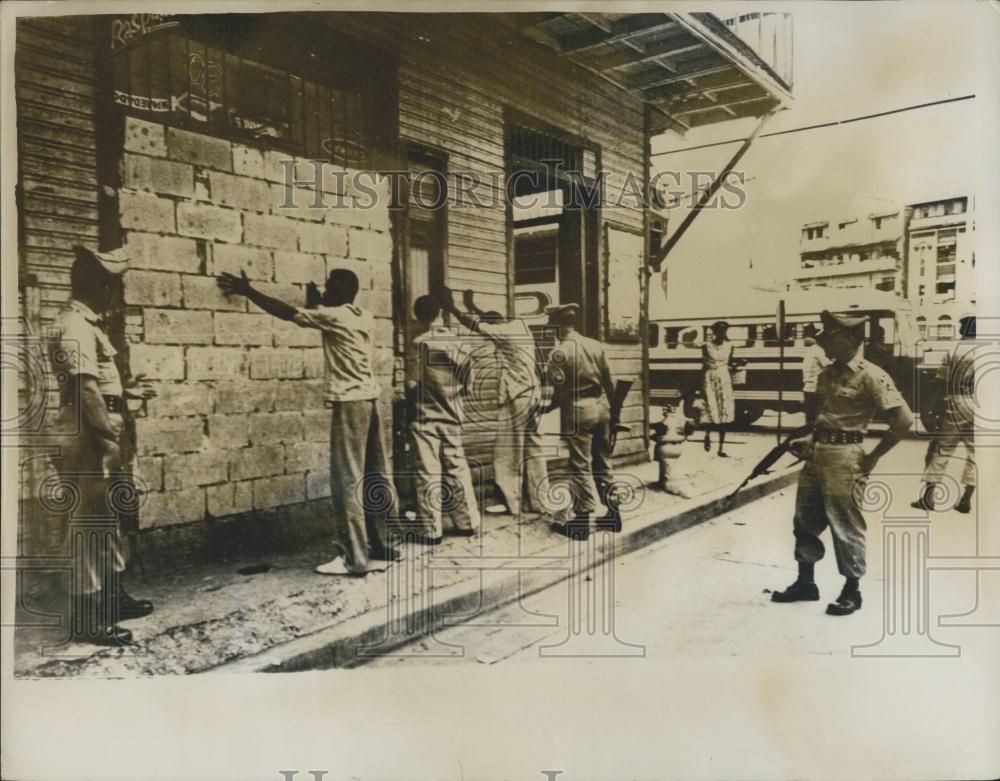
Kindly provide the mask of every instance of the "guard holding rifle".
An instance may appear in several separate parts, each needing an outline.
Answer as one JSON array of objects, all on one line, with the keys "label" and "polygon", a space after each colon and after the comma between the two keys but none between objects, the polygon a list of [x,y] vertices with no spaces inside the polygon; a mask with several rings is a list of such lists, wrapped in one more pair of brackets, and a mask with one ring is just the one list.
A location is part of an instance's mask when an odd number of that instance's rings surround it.
[{"label": "guard holding rifle", "polygon": [[[791,449],[806,461],[799,478],[794,519],[795,553],[799,571],[797,580],[786,589],[772,594],[772,602],[816,601],[820,596],[814,578],[814,564],[824,556],[824,546],[819,536],[828,525],[831,529],[838,568],[846,580],[839,598],[827,606],[829,615],[849,615],[862,606],[859,582],[865,571],[865,521],[860,508],[860,498],[865,480],[881,457],[901,440],[914,422],[911,412],[887,373],[861,357],[865,318],[838,316],[825,311],[821,314],[823,329],[817,340],[832,363],[820,373],[817,384],[819,407],[813,433],[793,441]],[[877,412],[884,412],[890,426],[872,452],[865,452],[862,444],[869,424]]]},{"label": "guard holding rifle", "polygon": [[560,342],[549,356],[547,374],[554,391],[549,410],[559,407],[561,414],[561,430],[569,452],[567,470],[574,504],[557,518],[556,528],[570,537],[584,540],[590,533],[590,515],[596,508],[595,489],[609,510],[608,514],[597,520],[597,528],[616,532],[621,530],[622,524],[610,466],[620,407],[602,344],[579,333],[575,328],[580,308],[574,303],[546,308],[550,323],[559,329]]}]

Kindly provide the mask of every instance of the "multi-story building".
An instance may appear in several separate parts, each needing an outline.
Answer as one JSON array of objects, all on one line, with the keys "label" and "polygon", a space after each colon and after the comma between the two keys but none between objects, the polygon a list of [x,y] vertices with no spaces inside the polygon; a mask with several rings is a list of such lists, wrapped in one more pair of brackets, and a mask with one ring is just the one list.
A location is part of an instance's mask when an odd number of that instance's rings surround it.
[{"label": "multi-story building", "polygon": [[810,222],[802,226],[800,260],[802,269],[795,279],[802,289],[818,287],[860,287],[892,292],[905,296],[903,235],[904,210],[898,207],[881,209],[865,216]]},{"label": "multi-story building", "polygon": [[820,287],[867,288],[893,292],[912,302],[920,337],[931,342],[954,338],[954,328],[960,317],[973,309],[975,301],[972,201],[964,195],[877,210],[867,216],[810,222],[802,225],[800,260],[800,270],[794,281],[802,289]]},{"label": "multi-story building", "polygon": [[975,256],[972,239],[974,224],[971,198],[953,197],[913,205],[907,228],[907,254],[908,278],[906,297],[913,302],[921,337],[932,341],[952,339],[959,318],[973,309],[975,301]]}]

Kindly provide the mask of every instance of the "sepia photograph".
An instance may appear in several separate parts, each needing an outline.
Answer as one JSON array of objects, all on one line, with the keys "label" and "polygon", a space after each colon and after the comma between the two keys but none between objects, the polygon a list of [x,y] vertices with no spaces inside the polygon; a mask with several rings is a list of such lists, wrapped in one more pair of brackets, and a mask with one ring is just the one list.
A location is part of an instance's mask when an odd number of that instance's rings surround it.
[{"label": "sepia photograph", "polygon": [[123,2],[4,2],[2,11],[3,537],[3,779],[624,779],[988,779],[1000,774],[1000,531],[997,508],[1000,198],[1000,5],[995,0],[840,2]]}]

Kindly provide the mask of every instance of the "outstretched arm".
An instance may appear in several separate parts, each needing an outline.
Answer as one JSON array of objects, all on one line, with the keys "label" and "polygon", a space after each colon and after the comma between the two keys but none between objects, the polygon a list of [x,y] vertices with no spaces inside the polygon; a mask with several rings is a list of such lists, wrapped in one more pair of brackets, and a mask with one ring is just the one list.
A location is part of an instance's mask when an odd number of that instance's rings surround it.
[{"label": "outstretched arm", "polygon": [[[473,316],[458,309],[454,302],[451,289],[446,286],[442,288],[442,295],[441,304],[445,311],[456,318],[463,326],[471,331],[478,331],[478,318]],[[465,303],[468,308],[468,296],[465,296]],[[465,291],[468,293],[472,291]]]},{"label": "outstretched arm", "polygon": [[284,320],[293,320],[296,311],[294,307],[278,299],[266,295],[252,287],[246,275],[245,271],[241,271],[240,277],[227,273],[222,273],[218,279],[218,284],[221,290],[228,295],[242,295],[269,314]]}]

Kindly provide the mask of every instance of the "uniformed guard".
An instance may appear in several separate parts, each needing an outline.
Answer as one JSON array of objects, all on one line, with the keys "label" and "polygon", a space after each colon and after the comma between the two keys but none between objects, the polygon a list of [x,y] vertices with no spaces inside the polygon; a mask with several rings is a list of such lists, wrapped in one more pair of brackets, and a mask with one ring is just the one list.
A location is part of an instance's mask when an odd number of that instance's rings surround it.
[{"label": "uniformed guard", "polygon": [[612,449],[612,433],[618,421],[612,419],[611,406],[614,393],[614,386],[602,343],[580,334],[576,329],[580,306],[574,303],[546,308],[550,324],[558,327],[560,341],[550,355],[547,365],[547,377],[553,388],[553,398],[549,409],[560,408],[561,430],[569,453],[567,469],[573,500],[572,506],[556,518],[555,528],[570,537],[585,538],[589,535],[591,514],[597,509],[599,496],[610,512],[596,521],[598,528],[617,532],[621,530],[621,517],[614,492],[610,461]]},{"label": "uniformed guard", "polygon": [[920,497],[912,506],[930,511],[935,509],[934,496],[936,487],[947,470],[948,462],[961,442],[965,448],[965,463],[962,476],[963,492],[955,508],[960,513],[970,513],[971,500],[976,484],[976,465],[974,440],[975,380],[974,372],[976,321],[975,315],[968,315],[960,319],[960,339],[939,366],[936,376],[938,381],[943,384],[943,411],[941,429],[937,438],[930,443],[931,448],[924,472],[924,488]]},{"label": "uniformed guard", "polygon": [[[839,597],[826,608],[829,615],[848,615],[862,606],[859,582],[865,571],[865,521],[860,508],[860,500],[865,480],[881,457],[900,441],[913,424],[912,414],[890,378],[884,371],[861,357],[865,318],[838,316],[825,311],[821,314],[823,329],[817,340],[832,363],[821,371],[818,380],[819,407],[813,433],[794,442],[793,450],[804,457],[805,463],[799,479],[794,520],[795,554],[799,571],[797,580],[787,589],[771,594],[774,602],[816,601],[820,597],[814,578],[814,564],[824,556],[824,546],[819,536],[828,525],[831,529],[838,568],[846,580]],[[863,442],[870,420],[880,411],[886,414],[889,428],[873,450],[865,453]]]},{"label": "uniformed guard", "polygon": [[71,299],[57,320],[52,359],[61,394],[59,430],[66,434],[62,456],[55,465],[66,490],[75,492],[79,498],[79,519],[98,518],[113,525],[114,533],[95,542],[88,535],[73,544],[74,572],[71,600],[71,639],[100,644],[127,644],[133,639],[130,630],[119,627],[117,622],[148,615],[154,609],[151,601],[133,599],[123,588],[120,576],[125,571],[127,551],[121,537],[119,510],[109,493],[109,478],[121,472],[121,442],[125,394],[115,358],[116,353],[100,319],[114,299],[117,286],[128,264],[124,251],[96,252],[82,246],[75,246],[76,257],[71,270]]}]

